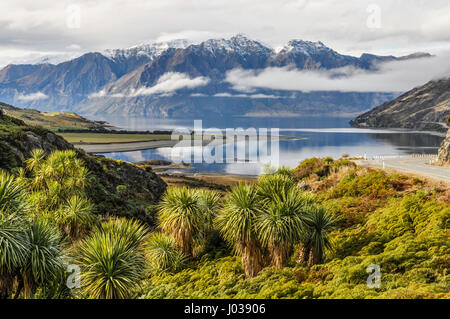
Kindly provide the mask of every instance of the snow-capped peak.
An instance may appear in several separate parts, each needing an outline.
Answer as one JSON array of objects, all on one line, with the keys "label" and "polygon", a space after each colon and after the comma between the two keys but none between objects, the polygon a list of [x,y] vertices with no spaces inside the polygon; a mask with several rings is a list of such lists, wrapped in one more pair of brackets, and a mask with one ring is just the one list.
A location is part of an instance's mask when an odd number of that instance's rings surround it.
[{"label": "snow-capped peak", "polygon": [[151,59],[153,59],[161,54],[165,51],[171,48],[177,49],[181,48],[182,49],[186,48],[193,43],[186,39],[175,39],[177,40],[165,41],[163,42],[145,43],[127,48],[123,49],[109,49],[104,51],[103,53],[107,58],[115,59],[128,58],[132,56],[145,56]]},{"label": "snow-capped peak", "polygon": [[273,50],[257,41],[251,39],[243,34],[238,34],[228,39],[209,39],[198,46],[213,53],[217,51],[221,51],[236,52],[243,55],[251,53],[260,52],[264,54],[269,54],[273,52]]},{"label": "snow-capped peak", "polygon": [[331,49],[326,46],[320,41],[314,42],[310,41],[296,40],[292,40],[280,50],[286,52],[302,53],[306,55],[316,54],[317,53],[323,51],[332,51]]}]

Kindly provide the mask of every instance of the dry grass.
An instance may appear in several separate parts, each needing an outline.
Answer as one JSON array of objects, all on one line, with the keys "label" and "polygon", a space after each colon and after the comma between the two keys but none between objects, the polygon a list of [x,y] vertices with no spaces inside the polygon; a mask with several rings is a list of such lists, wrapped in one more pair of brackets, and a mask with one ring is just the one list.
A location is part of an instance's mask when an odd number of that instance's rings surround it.
[{"label": "dry grass", "polygon": [[253,183],[257,182],[255,178],[235,176],[222,175],[206,176],[195,176],[195,177],[179,175],[171,175],[163,174],[159,176],[170,186],[186,186],[191,188],[206,189],[214,190],[224,192],[230,191],[231,187],[235,186],[240,183]]}]

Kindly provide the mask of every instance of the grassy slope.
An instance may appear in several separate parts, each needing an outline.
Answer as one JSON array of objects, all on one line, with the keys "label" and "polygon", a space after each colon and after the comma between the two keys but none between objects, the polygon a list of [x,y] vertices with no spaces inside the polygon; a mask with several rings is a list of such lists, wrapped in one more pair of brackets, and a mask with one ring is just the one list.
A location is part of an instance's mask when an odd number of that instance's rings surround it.
[{"label": "grassy slope", "polygon": [[8,114],[16,118],[23,120],[27,125],[34,126],[40,126],[53,131],[73,129],[78,130],[97,130],[106,128],[104,124],[86,119],[74,113],[61,113],[57,112],[53,113],[46,113],[31,109],[20,109],[0,102],[0,107]]},{"label": "grassy slope", "polygon": [[[145,280],[140,298],[450,298],[450,279],[448,273],[450,266],[450,190],[448,186],[397,174],[387,175],[383,171],[357,168],[347,162],[337,162],[329,164],[312,160],[296,169],[297,178],[305,180],[307,188],[315,192],[317,197],[339,220],[339,227],[332,235],[334,250],[327,253],[325,264],[309,268],[296,264],[294,254],[290,266],[280,270],[265,268],[260,275],[252,279],[245,279],[239,258],[231,256],[228,250],[215,250],[194,262],[186,269],[175,274],[155,275]],[[366,269],[371,264],[380,264],[382,275],[380,289],[369,289],[366,283],[368,276]]]}]

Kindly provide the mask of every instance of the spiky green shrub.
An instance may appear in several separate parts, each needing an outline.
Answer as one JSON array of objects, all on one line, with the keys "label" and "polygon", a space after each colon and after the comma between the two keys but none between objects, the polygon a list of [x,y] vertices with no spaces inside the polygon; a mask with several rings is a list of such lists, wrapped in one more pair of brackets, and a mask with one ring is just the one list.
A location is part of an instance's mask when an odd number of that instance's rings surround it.
[{"label": "spiky green shrub", "polygon": [[223,195],[215,191],[200,189],[202,190],[197,190],[198,196],[198,205],[204,214],[204,218],[209,228],[212,226],[212,223],[215,216],[220,209],[222,203]]},{"label": "spiky green shrub", "polygon": [[325,250],[333,248],[330,238],[330,234],[336,225],[336,221],[323,207],[311,206],[306,211],[304,219],[305,226],[301,242],[302,240],[303,248],[307,251],[303,251],[304,257],[303,261],[309,261],[310,265],[321,264],[323,261]]},{"label": "spiky green shrub", "polygon": [[272,175],[263,175],[259,178],[256,186],[258,195],[260,198],[263,204],[267,204],[274,200],[277,197],[286,195],[290,189],[294,187],[295,183],[294,179],[290,176],[285,174],[274,174]]},{"label": "spiky green shrub", "polygon": [[215,225],[225,240],[233,245],[237,253],[241,255],[245,274],[249,277],[255,277],[262,268],[262,254],[261,247],[255,225],[258,216],[262,207],[262,204],[258,195],[256,188],[253,186],[242,184],[237,186],[232,188],[231,193],[229,193],[224,204],[223,208],[215,220]]},{"label": "spiky green shrub", "polygon": [[185,187],[180,188],[169,188],[159,204],[159,211],[158,215],[160,228],[165,232],[172,235],[174,237],[182,251],[187,256],[192,256],[195,254],[194,249],[194,240],[196,235],[202,232],[210,219],[210,212],[201,205],[200,193],[196,190],[189,189]]},{"label": "spiky green shrub", "polygon": [[87,238],[82,240],[76,252],[76,259],[82,268],[81,281],[83,294],[88,298],[99,299],[124,299],[132,297],[144,275],[145,265],[145,256],[144,245],[147,234],[147,229],[138,222],[124,219],[111,219],[103,224]]},{"label": "spiky green shrub", "polygon": [[94,210],[93,204],[81,197],[75,195],[68,200],[66,204],[62,205],[56,213],[56,222],[61,231],[66,234],[69,238],[74,239],[79,238],[83,234],[84,234],[95,225],[97,221],[97,217],[93,214]]},{"label": "spiky green shrub", "polygon": [[146,254],[148,262],[150,266],[150,271],[161,272],[166,271],[171,272],[175,272],[183,268],[186,262],[186,258],[179,249],[178,245],[173,237],[167,234],[161,233],[153,233],[150,237],[146,244]]},{"label": "spiky green shrub", "polygon": [[30,249],[25,232],[27,226],[26,213],[27,208],[25,205],[25,189],[23,185],[15,181],[14,177],[0,170],[0,298],[5,298],[11,296],[13,282],[19,270],[23,268],[29,255]]},{"label": "spiky green shrub", "polygon": [[13,176],[0,171],[0,294],[4,297],[12,296],[13,283],[16,282],[15,297],[19,297],[23,291],[25,297],[33,297],[38,288],[45,288],[54,285],[55,281],[63,270],[63,259],[62,240],[57,230],[48,223],[42,220],[31,220],[26,200],[26,189],[22,182],[15,180]]},{"label": "spiky green shrub", "polygon": [[294,188],[286,192],[284,190],[280,193],[275,193],[272,201],[262,209],[257,218],[255,225],[259,240],[263,245],[269,249],[271,256],[272,264],[278,268],[281,268],[287,265],[292,247],[300,240],[305,229],[304,225],[305,213],[305,201],[301,192]]},{"label": "spiky green shrub", "polygon": [[[23,282],[25,297],[32,297],[36,292],[39,287],[53,286],[57,280],[62,280],[61,275],[64,271],[64,262],[63,264],[64,255],[62,247],[62,238],[57,229],[45,221],[33,221],[25,233],[29,248],[29,252],[27,256],[26,262],[21,272],[21,278]],[[63,282],[59,284],[65,284]]]},{"label": "spiky green shrub", "polygon": [[62,205],[75,195],[84,196],[89,174],[88,170],[77,156],[75,151],[71,150],[63,151],[56,151],[52,153],[46,158],[43,150],[33,150],[31,158],[26,161],[28,170],[33,174],[33,191],[38,192],[43,192],[45,195],[46,202],[41,204],[50,210],[56,210]]},{"label": "spiky green shrub", "polygon": [[77,158],[76,152],[72,150],[64,151],[56,151],[52,153],[46,158],[43,150],[37,149],[32,151],[31,157],[26,161],[27,169],[32,174],[32,179],[28,183],[31,193],[27,199],[30,204],[34,209],[34,218],[44,218],[55,223],[63,234],[73,240],[84,234],[97,222],[97,218],[94,214],[94,205],[87,199],[86,188],[90,174],[81,160]]}]

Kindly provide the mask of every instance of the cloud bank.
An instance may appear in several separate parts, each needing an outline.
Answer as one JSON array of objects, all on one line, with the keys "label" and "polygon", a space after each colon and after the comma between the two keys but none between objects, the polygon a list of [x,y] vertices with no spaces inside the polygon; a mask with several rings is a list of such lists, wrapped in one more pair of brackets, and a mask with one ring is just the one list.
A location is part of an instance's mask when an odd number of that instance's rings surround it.
[{"label": "cloud bank", "polygon": [[281,68],[269,68],[257,71],[237,69],[227,72],[226,81],[232,84],[234,89],[250,92],[258,88],[280,90],[309,92],[316,91],[366,92],[404,92],[421,85],[431,80],[450,76],[450,52],[438,57],[426,58],[411,60],[382,63],[377,71],[370,71],[349,67],[327,70],[299,70],[287,67]]},{"label": "cloud bank", "polygon": [[210,82],[210,78],[201,76],[193,78],[190,78],[187,74],[175,72],[169,72],[164,74],[159,78],[154,86],[148,87],[142,87],[135,89],[129,90],[131,91],[127,93],[117,92],[109,93],[104,90],[89,95],[89,98],[94,98],[111,97],[115,98],[132,97],[155,95],[170,95],[179,90],[184,88],[190,89],[206,85]]},{"label": "cloud bank", "polygon": [[[345,1],[327,0],[242,0],[238,1],[222,0],[198,0],[194,1],[178,0],[110,0],[106,1],[88,0],[66,1],[42,0],[1,0],[0,11],[8,14],[0,15],[0,65],[11,63],[13,58],[23,56],[31,51],[43,53],[66,51],[70,52],[78,46],[83,52],[101,51],[108,48],[121,48],[148,41],[186,37],[198,40],[219,36],[226,37],[232,34],[245,33],[253,38],[265,41],[275,47],[282,45],[291,39],[320,40],[340,52],[358,55],[363,52],[399,55],[416,51],[435,51],[450,47],[450,4],[448,0],[425,1],[421,0],[349,0]],[[368,24],[372,13],[367,9],[374,4],[379,8],[379,28],[372,28]],[[79,17],[74,17],[75,10],[69,10],[75,6],[79,6]],[[79,19],[79,25],[71,25]]]},{"label": "cloud bank", "polygon": [[190,78],[187,74],[175,72],[169,72],[164,74],[160,77],[155,85],[151,87],[145,87],[139,88],[135,90],[130,93],[131,96],[143,96],[147,95],[171,93],[184,88],[188,88],[190,89],[198,87],[203,86],[209,83],[210,79],[206,77],[198,76],[200,77]]}]

